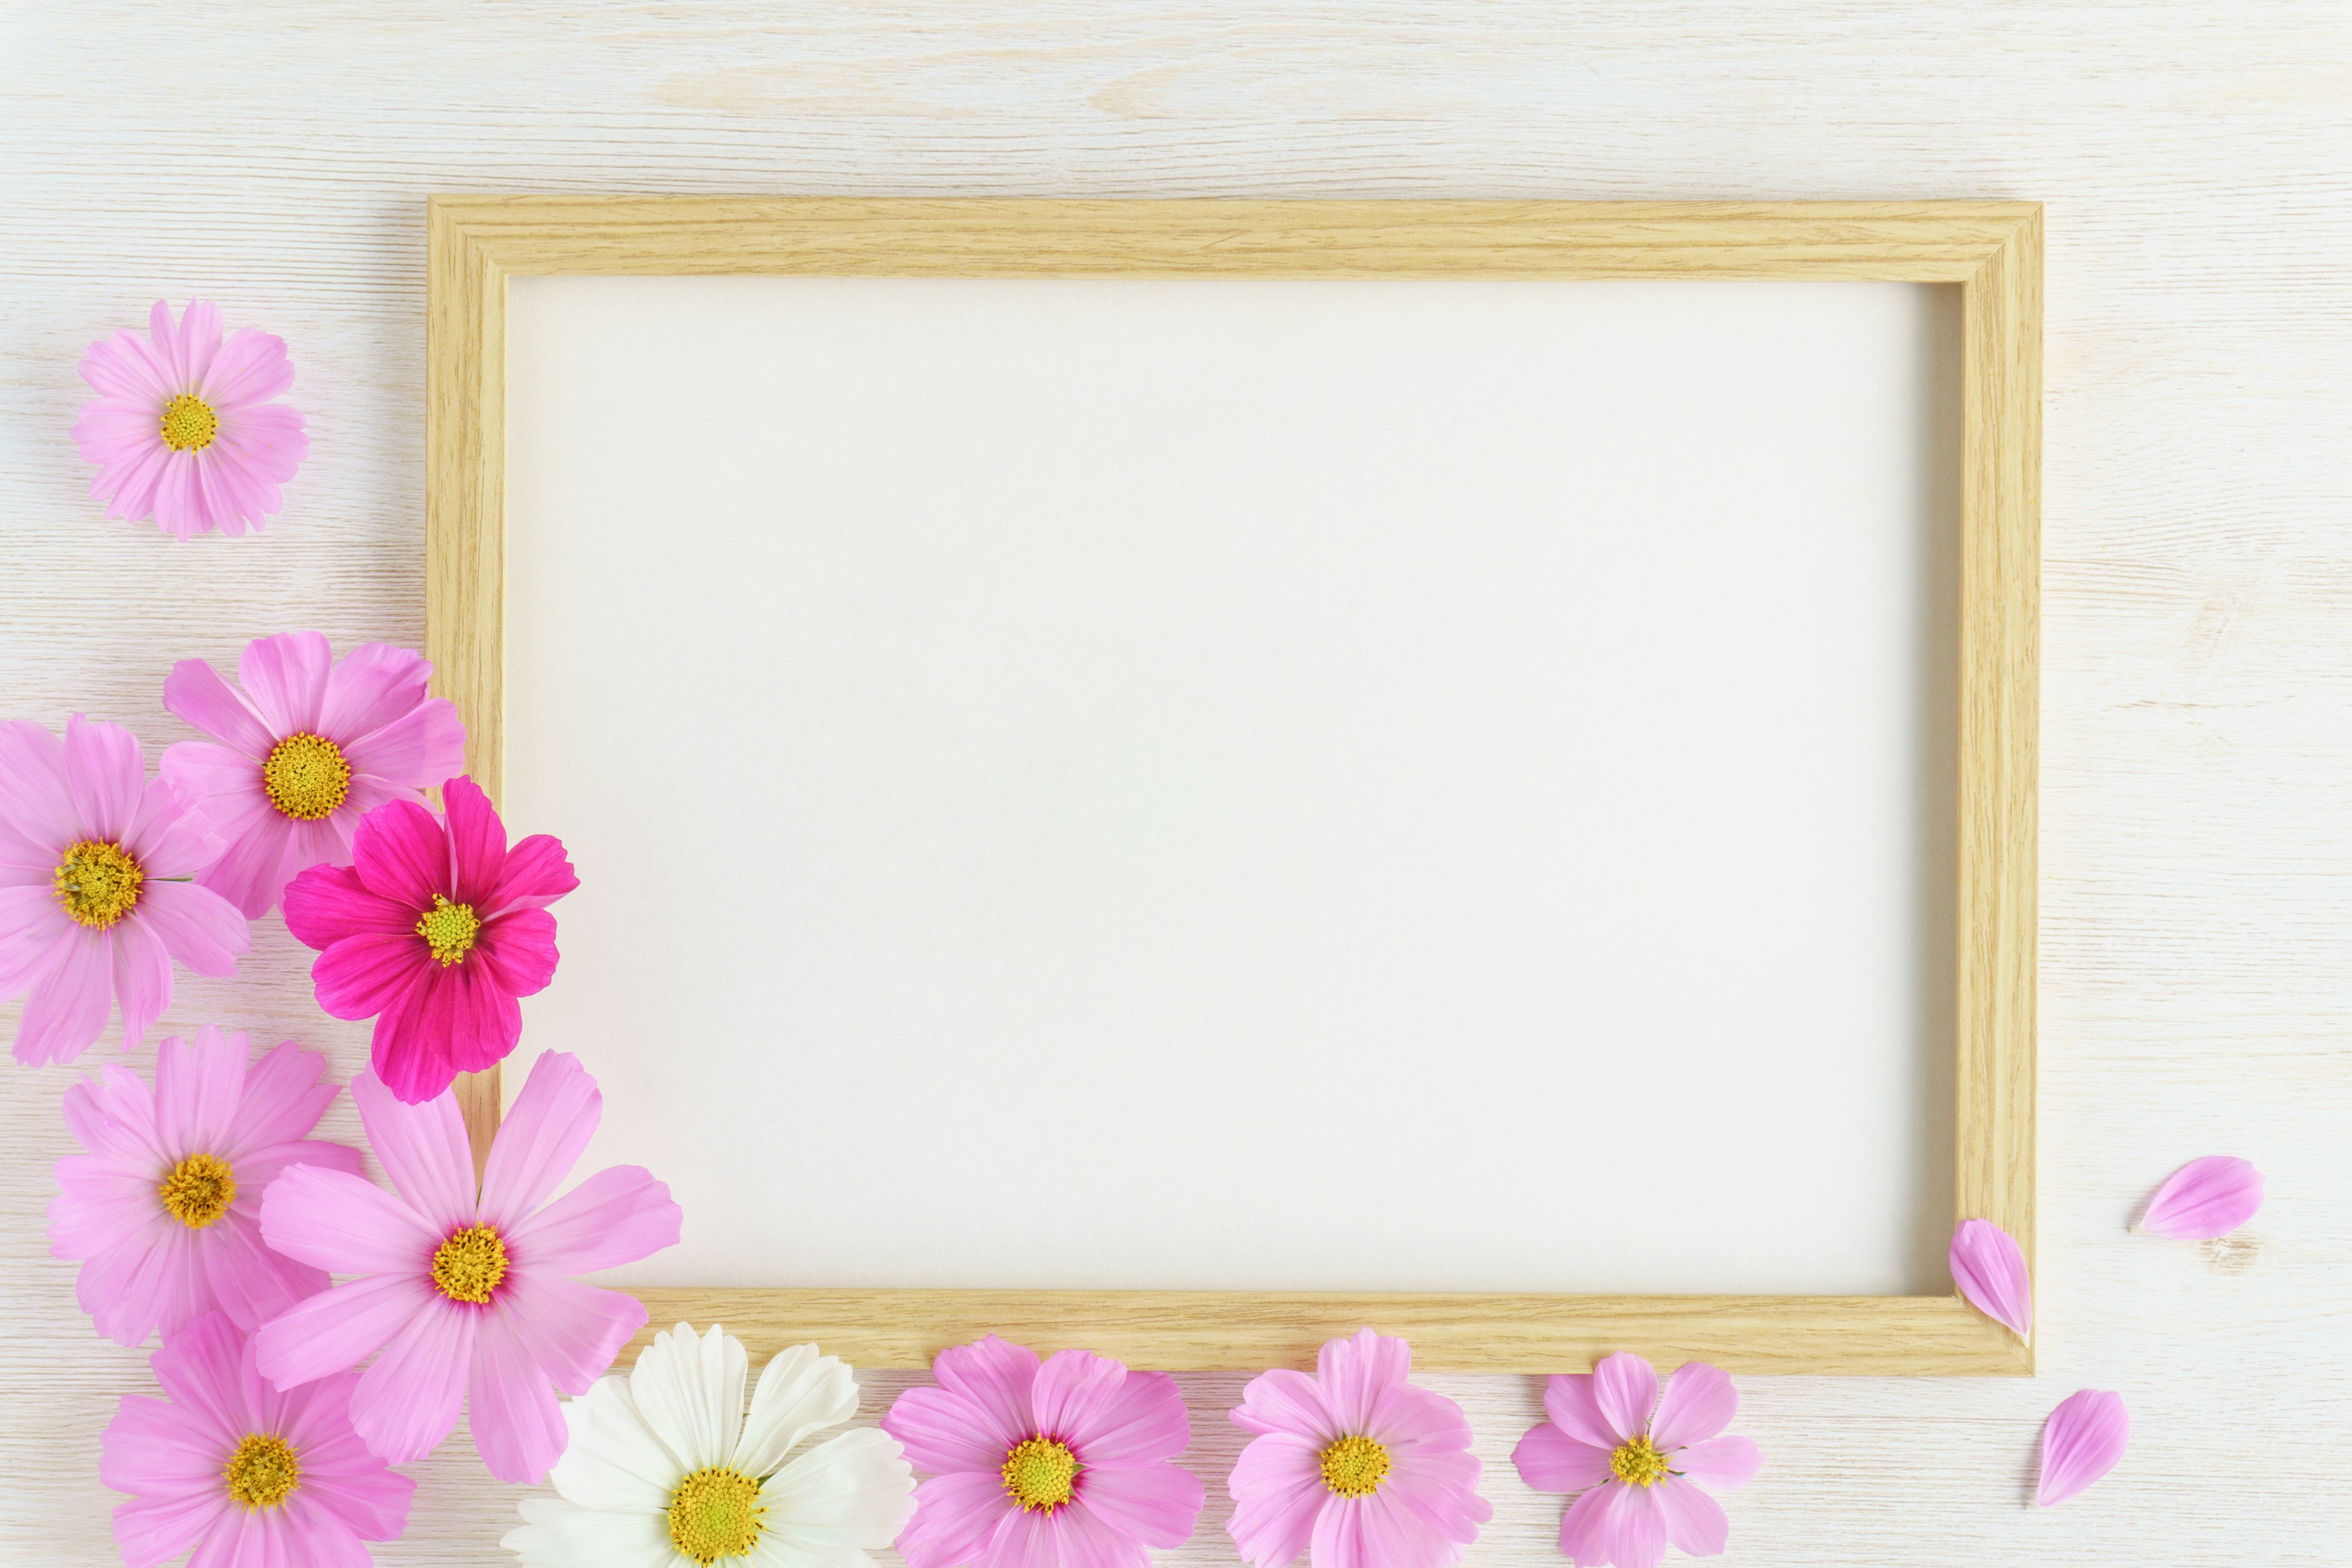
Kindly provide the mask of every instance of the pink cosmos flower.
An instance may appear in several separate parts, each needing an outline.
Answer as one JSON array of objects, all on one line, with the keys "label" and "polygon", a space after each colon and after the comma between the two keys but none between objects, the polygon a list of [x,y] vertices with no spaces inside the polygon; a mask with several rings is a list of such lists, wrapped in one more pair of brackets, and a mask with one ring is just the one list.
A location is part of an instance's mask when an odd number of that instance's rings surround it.
[{"label": "pink cosmos flower", "polygon": [[899,1395],[880,1425],[918,1468],[934,1472],[915,1489],[916,1512],[895,1545],[911,1568],[1146,1568],[1146,1547],[1174,1547],[1190,1539],[1205,1496],[1202,1482],[1173,1462],[1190,1443],[1190,1423],[1174,1381],[1165,1373],[1131,1372],[1118,1361],[1067,1349],[1041,1363],[1033,1352],[992,1335],[975,1343],[944,1350],[932,1365],[938,1386],[911,1388]]},{"label": "pink cosmos flower", "polygon": [[1231,1420],[1253,1435],[1227,1481],[1236,1507],[1227,1526],[1242,1558],[1260,1568],[1285,1568],[1305,1552],[1312,1568],[1452,1568],[1493,1510],[1475,1490],[1480,1473],[1468,1422],[1454,1402],[1409,1384],[1410,1345],[1366,1328],[1351,1339],[1332,1339],[1322,1347],[1315,1377],[1284,1368],[1266,1372],[1249,1383]]},{"label": "pink cosmos flower", "polygon": [[1622,1352],[1603,1359],[1591,1374],[1553,1375],[1543,1400],[1549,1420],[1530,1429],[1514,1452],[1514,1461],[1527,1485],[1540,1490],[1580,1494],[1564,1517],[1559,1547],[1579,1568],[1658,1568],[1668,1543],[1693,1556],[1718,1555],[1727,1542],[1728,1520],[1708,1492],[1733,1489],[1753,1478],[1761,1458],[1749,1438],[1721,1435],[1737,1411],[1738,1396],[1727,1374],[1707,1363],[1686,1363],[1669,1377],[1662,1396],[1654,1372],[1645,1359]]},{"label": "pink cosmos flower", "polygon": [[263,1244],[257,1217],[263,1191],[283,1169],[297,1163],[357,1173],[362,1164],[356,1150],[307,1137],[340,1089],[320,1080],[327,1058],[289,1040],[252,1064],[247,1035],[205,1026],[194,1042],[169,1037],[159,1047],[155,1089],[122,1067],[106,1066],[100,1081],[77,1084],[65,1096],[66,1122],[87,1152],[58,1161],[59,1194],[48,1207],[52,1255],[83,1261],[76,1296],[100,1332],[127,1346],[219,1309],[243,1331],[330,1285],[326,1273],[272,1252]]},{"label": "pink cosmos flower", "polygon": [[364,814],[392,800],[423,801],[423,790],[441,784],[464,766],[465,731],[452,703],[425,695],[432,666],[413,651],[381,643],[363,644],[337,663],[326,637],[313,631],[260,638],[247,645],[238,663],[242,693],[203,660],[178,662],[164,684],[164,706],[224,744],[187,741],[164,752],[160,774],[201,813],[226,847],[201,881],[257,920],[278,902],[289,879],[311,865],[349,865],[354,829]]},{"label": "pink cosmos flower", "polygon": [[200,1315],[166,1338],[150,1363],[169,1400],[126,1395],[101,1439],[100,1480],[132,1497],[112,1512],[115,1542],[129,1568],[149,1568],[195,1548],[191,1568],[363,1568],[372,1560],[362,1542],[396,1540],[404,1531],[415,1482],[386,1468],[354,1436],[348,1411],[356,1377],[347,1372],[281,1394],[258,1374],[252,1344],[224,1314]]},{"label": "pink cosmos flower", "polygon": [[224,343],[219,311],[208,301],[192,301],[176,328],[166,300],[153,305],[146,340],[125,329],[89,346],[79,366],[82,378],[100,395],[85,405],[72,433],[85,458],[100,465],[91,494],[110,500],[108,515],[133,521],[152,515],[161,529],[185,540],[216,529],[236,537],[281,509],[280,485],[293,477],[308,449],[303,417],[293,408],[272,402],[295,379],[282,339],[253,328],[242,328]]},{"label": "pink cosmos flower", "polygon": [[508,849],[504,826],[478,786],[460,776],[446,785],[446,823],[415,802],[397,799],[370,811],[357,825],[351,867],[315,865],[296,877],[283,893],[289,931],[321,954],[312,971],[317,999],[329,1015],[349,1020],[375,1016],[371,1061],[377,1077],[404,1103],[422,1104],[446,1089],[457,1073],[486,1069],[512,1051],[521,1029],[519,999],[547,985],[557,968],[556,921],[545,908],[579,885],[559,839],[537,834]]},{"label": "pink cosmos flower", "polygon": [[110,1007],[120,1000],[126,1049],[136,1047],[171,1001],[173,960],[203,975],[229,975],[251,942],[246,921],[227,900],[194,882],[217,855],[218,844],[166,784],[147,781],[141,745],[127,729],[71,718],[63,741],[41,725],[21,721],[0,724],[0,1000],[30,992],[13,1047],[17,1060],[35,1066],[74,1059],[103,1033]]},{"label": "pink cosmos flower", "polygon": [[450,1092],[415,1107],[401,1103],[370,1073],[351,1086],[370,1144],[400,1194],[397,1197],[344,1171],[295,1165],[268,1187],[260,1213],[263,1237],[278,1252],[338,1274],[364,1276],[303,1300],[263,1326],[256,1336],[261,1370],[282,1390],[338,1373],[381,1351],[352,1396],[352,1426],[373,1452],[394,1464],[419,1458],[438,1445],[467,1406],[477,1447],[492,1475],[509,1482],[536,1482],[564,1451],[567,1429],[550,1384],[582,1396],[647,1318],[635,1299],[567,1278],[636,1261],[678,1240],[682,1215],[663,1184],[637,1166],[608,1167],[550,1204],[548,1200],[589,1142],[601,1115],[601,1092],[572,1056],[549,1052],[540,1058],[496,1137],[478,1188],[464,1122]]}]

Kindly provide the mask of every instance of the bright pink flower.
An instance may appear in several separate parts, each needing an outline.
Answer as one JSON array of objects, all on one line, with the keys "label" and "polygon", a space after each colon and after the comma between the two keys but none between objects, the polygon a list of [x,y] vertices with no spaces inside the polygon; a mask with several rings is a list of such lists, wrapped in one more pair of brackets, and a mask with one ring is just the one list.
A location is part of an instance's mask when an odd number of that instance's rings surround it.
[{"label": "bright pink flower", "polygon": [[895,1543],[910,1568],[1146,1568],[1148,1547],[1173,1548],[1190,1539],[1205,1496],[1202,1482],[1172,1461],[1190,1445],[1190,1425],[1180,1393],[1166,1373],[1129,1372],[1121,1363],[1077,1350],[1063,1350],[1041,1364],[1033,1352],[992,1335],[975,1343],[944,1350],[932,1365],[938,1386],[910,1388],[898,1396],[880,1424],[917,1468],[932,1472],[915,1490],[916,1514]]},{"label": "bright pink flower", "polygon": [[2129,1419],[2119,1394],[2084,1389],[2061,1403],[2046,1420],[2042,1436],[2042,1458],[2035,1501],[2038,1506],[2052,1506],[2074,1497],[2106,1475],[2122,1458],[2128,1445]]},{"label": "bright pink flower", "polygon": [[84,1261],[77,1283],[77,1299],[100,1332],[127,1346],[218,1309],[244,1331],[329,1285],[327,1274],[268,1249],[259,1233],[262,1192],[287,1166],[301,1163],[358,1173],[362,1163],[355,1149],[307,1137],[340,1090],[320,1079],[327,1058],[289,1040],[253,1064],[247,1034],[205,1026],[193,1043],[174,1036],[160,1043],[154,1090],[131,1071],[109,1064],[99,1081],[75,1084],[64,1100],[67,1124],[87,1152],[58,1161],[59,1194],[48,1207],[52,1255]]},{"label": "bright pink flower", "polygon": [[166,300],[153,305],[146,339],[126,329],[89,347],[79,373],[99,395],[85,405],[72,433],[85,458],[100,465],[91,494],[111,501],[107,515],[134,521],[152,514],[162,530],[185,539],[217,529],[233,537],[260,527],[281,505],[280,486],[294,476],[308,448],[303,419],[297,410],[272,401],[295,379],[281,338],[247,327],[224,342],[219,311],[208,301],[193,301],[176,327]]},{"label": "bright pink flower", "polygon": [[328,1014],[348,1020],[376,1016],[371,1061],[376,1074],[404,1103],[421,1104],[444,1091],[458,1073],[482,1070],[508,1056],[521,1029],[519,1000],[549,984],[557,967],[556,921],[546,907],[580,885],[559,839],[537,834],[509,849],[503,825],[483,792],[466,776],[445,787],[446,823],[415,802],[396,799],[368,813],[357,826],[351,867],[315,865],[296,877],[282,895],[288,929],[320,954],[312,970],[317,1000]]},{"label": "bright pink flower", "polygon": [[1955,1283],[1963,1297],[1988,1316],[2021,1336],[2030,1332],[2032,1320],[2032,1298],[2030,1274],[2020,1245],[2003,1229],[1987,1219],[1969,1219],[1958,1225],[1948,1252],[1948,1266]]},{"label": "bright pink flower", "polygon": [[2180,1168],[2164,1183],[2149,1204],[2139,1226],[2145,1233],[2170,1239],[2210,1239],[2225,1236],[2249,1221],[2262,1205],[2264,1181],[2256,1167],[2242,1158],[2217,1155],[2200,1158]]},{"label": "bright pink flower", "polygon": [[0,1000],[30,992],[13,1047],[17,1060],[33,1065],[73,1060],[101,1035],[111,1006],[120,1000],[126,1049],[136,1047],[171,1001],[173,960],[203,975],[227,976],[251,943],[246,921],[230,903],[194,881],[215,858],[219,845],[167,784],[147,781],[141,745],[127,729],[71,718],[63,742],[40,724],[20,721],[0,724]]},{"label": "bright pink flower", "polygon": [[1236,1506],[1226,1527],[1244,1560],[1261,1568],[1284,1568],[1306,1553],[1312,1568],[1451,1568],[1493,1512],[1475,1490],[1481,1472],[1467,1420],[1454,1402],[1409,1384],[1410,1345],[1366,1328],[1350,1339],[1334,1338],[1321,1347],[1316,1376],[1277,1368],[1253,1379],[1230,1419],[1255,1436],[1240,1456],[1226,1483]]},{"label": "bright pink flower", "polygon": [[355,826],[366,813],[394,799],[423,803],[423,790],[441,784],[464,766],[465,731],[451,702],[425,695],[432,666],[413,651],[381,643],[363,644],[337,663],[326,637],[313,631],[260,638],[247,645],[238,663],[242,693],[203,660],[180,661],[164,683],[164,704],[171,712],[225,743],[181,742],[164,752],[160,774],[195,807],[225,846],[221,858],[200,880],[257,920],[278,901],[289,879],[314,864],[348,865]]},{"label": "bright pink flower", "polygon": [[478,1188],[464,1122],[452,1094],[404,1106],[368,1073],[351,1086],[372,1147],[400,1195],[345,1173],[297,1165],[270,1185],[262,1205],[262,1235],[277,1251],[338,1274],[365,1276],[302,1300],[257,1331],[259,1366],[281,1388],[292,1388],[382,1353],[360,1377],[352,1403],[353,1426],[373,1452],[394,1463],[418,1458],[439,1444],[468,1406],[476,1446],[494,1477],[511,1482],[536,1482],[564,1451],[566,1427],[550,1384],[582,1396],[647,1318],[635,1299],[567,1278],[634,1262],[678,1240],[682,1214],[664,1185],[638,1166],[608,1167],[550,1204],[548,1200],[591,1139],[601,1114],[601,1092],[572,1056],[541,1056],[496,1137]]},{"label": "bright pink flower", "polygon": [[169,1400],[126,1395],[101,1439],[100,1480],[133,1499],[113,1510],[115,1542],[129,1568],[149,1568],[195,1548],[191,1568],[363,1568],[372,1560],[362,1542],[396,1540],[404,1529],[415,1484],[370,1454],[353,1434],[349,1411],[355,1377],[347,1372],[280,1394],[257,1373],[253,1345],[224,1315],[207,1313],[166,1337],[150,1363]]},{"label": "bright pink flower", "polygon": [[1693,1556],[1719,1555],[1727,1541],[1728,1521],[1709,1492],[1733,1489],[1753,1478],[1761,1461],[1754,1443],[1744,1437],[1722,1435],[1737,1411],[1738,1396],[1727,1374],[1706,1363],[1685,1363],[1669,1377],[1662,1395],[1654,1368],[1640,1356],[1621,1352],[1603,1359],[1591,1373],[1549,1377],[1544,1401],[1549,1420],[1530,1429],[1514,1452],[1514,1461],[1527,1485],[1540,1490],[1579,1494],[1563,1519],[1559,1548],[1580,1568],[1657,1568],[1669,1543]]}]

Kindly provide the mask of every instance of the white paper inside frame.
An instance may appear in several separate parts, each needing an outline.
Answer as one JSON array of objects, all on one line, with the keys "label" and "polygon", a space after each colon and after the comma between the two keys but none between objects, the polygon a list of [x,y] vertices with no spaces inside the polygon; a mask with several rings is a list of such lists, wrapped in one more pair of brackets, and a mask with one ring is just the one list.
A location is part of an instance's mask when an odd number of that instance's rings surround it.
[{"label": "white paper inside frame", "polygon": [[1894,1293],[1946,1289],[1958,312],[1952,291],[1892,284],[518,279],[510,286],[508,819],[565,838],[584,886],[560,906],[562,970],[527,1013],[509,1093],[540,1048],[575,1050],[605,1088],[605,1121],[586,1163],[649,1165],[685,1205],[684,1244],[616,1278],[641,1283]]}]

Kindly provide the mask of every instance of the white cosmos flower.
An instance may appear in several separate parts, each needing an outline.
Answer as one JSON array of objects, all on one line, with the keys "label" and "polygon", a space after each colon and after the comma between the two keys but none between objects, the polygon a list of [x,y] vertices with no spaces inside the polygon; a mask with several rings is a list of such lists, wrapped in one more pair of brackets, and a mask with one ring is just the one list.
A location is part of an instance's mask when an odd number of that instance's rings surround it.
[{"label": "white cosmos flower", "polygon": [[858,1398],[850,1367],[808,1344],[789,1348],[766,1365],[744,1415],[749,1362],[743,1344],[715,1326],[699,1338],[683,1322],[642,1352],[630,1375],[605,1375],[585,1396],[565,1404],[570,1444],[550,1477],[560,1497],[526,1499],[519,1505],[526,1523],[502,1539],[531,1568],[707,1568],[714,1563],[745,1563],[763,1568],[872,1568],[866,1550],[888,1545],[912,1513],[912,1472],[897,1441],[877,1429],[852,1429],[793,1454],[810,1435],[851,1418]]}]

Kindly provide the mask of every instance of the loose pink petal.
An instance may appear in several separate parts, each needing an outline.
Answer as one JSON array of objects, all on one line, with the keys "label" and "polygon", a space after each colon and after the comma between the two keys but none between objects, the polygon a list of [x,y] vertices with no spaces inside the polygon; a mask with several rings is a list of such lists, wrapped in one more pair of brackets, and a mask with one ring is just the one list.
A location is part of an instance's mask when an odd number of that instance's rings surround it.
[{"label": "loose pink petal", "polygon": [[262,637],[248,644],[238,659],[239,682],[264,724],[278,738],[298,732],[319,733],[326,688],[334,659],[327,637],[316,632],[303,631]]},{"label": "loose pink petal", "polygon": [[1668,1377],[1651,1425],[1652,1442],[1661,1450],[1675,1449],[1717,1436],[1728,1426],[1738,1409],[1738,1395],[1727,1374],[1706,1363],[1686,1363]]},{"label": "loose pink petal", "polygon": [[2032,1316],[2031,1280],[2021,1247],[2006,1231],[1987,1219],[1969,1219],[1959,1224],[1949,1249],[1949,1271],[1962,1296],[1979,1310],[2021,1336],[2030,1332]]},{"label": "loose pink petal", "polygon": [[[1000,1477],[974,1469],[958,1469],[934,1475],[919,1483],[914,1491],[915,1513],[893,1545],[909,1568],[961,1568],[977,1562],[1002,1518],[1012,1509]],[[995,1458],[1001,1465],[1003,1454],[999,1449]]]},{"label": "loose pink petal", "polygon": [[1122,1534],[1151,1547],[1168,1550],[1181,1545],[1192,1537],[1206,1497],[1203,1482],[1189,1471],[1172,1464],[1155,1462],[1130,1464],[1095,1464],[1084,1471],[1077,1493],[1082,1501]]},{"label": "loose pink petal", "polygon": [[1559,1493],[1577,1493],[1610,1479],[1612,1451],[1577,1440],[1549,1421],[1536,1425],[1523,1437],[1513,1452],[1513,1461],[1524,1483],[1534,1489]]},{"label": "loose pink petal", "polygon": [[513,1244],[533,1268],[548,1268],[569,1274],[588,1273],[635,1262],[677,1242],[682,1229],[682,1212],[664,1184],[641,1167],[619,1166],[602,1169],[532,1216],[511,1224]]},{"label": "loose pink petal", "polygon": [[1693,1557],[1719,1555],[1727,1544],[1728,1521],[1719,1504],[1697,1487],[1670,1475],[1660,1479],[1652,1489],[1655,1505],[1670,1545]]},{"label": "loose pink petal", "polygon": [[2248,1222],[2262,1206],[2264,1182],[2259,1170],[2242,1158],[2215,1155],[2196,1159],[2176,1172],[2162,1184],[2141,1219],[2140,1229],[2148,1234],[2170,1239],[2210,1239],[2225,1236]]},{"label": "loose pink petal", "polygon": [[1658,1379],[1646,1360],[1628,1352],[1615,1352],[1598,1363],[1592,1374],[1592,1390],[1597,1408],[1618,1443],[1646,1434],[1651,1413],[1658,1399]]},{"label": "loose pink petal", "polygon": [[1760,1453],[1752,1440],[1741,1436],[1723,1436],[1681,1448],[1672,1458],[1672,1468],[1710,1490],[1719,1492],[1734,1489],[1752,1479],[1760,1467]]},{"label": "loose pink petal", "polygon": [[2042,1436],[2042,1460],[2036,1497],[2037,1506],[2052,1506],[2071,1499],[2106,1475],[2123,1457],[2129,1440],[2128,1415],[2118,1393],[2084,1389],[2061,1403],[2047,1418]]},{"label": "loose pink petal", "polygon": [[[167,676],[163,695],[165,709],[184,721],[221,742],[232,755],[239,754],[256,763],[265,760],[283,735],[275,733],[252,705],[207,662],[193,658],[176,663]],[[166,752],[165,774],[170,777],[170,753]]]}]

